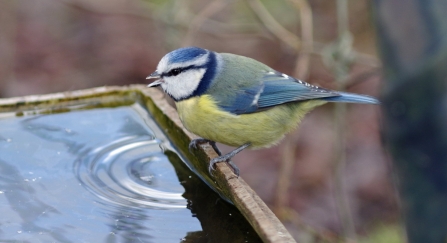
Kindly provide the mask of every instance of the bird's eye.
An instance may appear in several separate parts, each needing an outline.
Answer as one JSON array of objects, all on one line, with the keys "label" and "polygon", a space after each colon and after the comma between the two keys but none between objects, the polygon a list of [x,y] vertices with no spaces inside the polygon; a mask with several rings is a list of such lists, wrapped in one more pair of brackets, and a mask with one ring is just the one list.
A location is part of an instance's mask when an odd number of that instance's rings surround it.
[{"label": "bird's eye", "polygon": [[176,69],[172,69],[169,73],[169,76],[176,76],[181,73],[181,69],[177,68]]}]

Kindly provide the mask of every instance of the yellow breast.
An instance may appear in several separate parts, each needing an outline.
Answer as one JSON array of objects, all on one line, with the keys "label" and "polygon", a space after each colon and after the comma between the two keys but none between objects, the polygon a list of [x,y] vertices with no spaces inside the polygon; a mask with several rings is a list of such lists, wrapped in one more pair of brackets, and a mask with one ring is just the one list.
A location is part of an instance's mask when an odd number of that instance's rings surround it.
[{"label": "yellow breast", "polygon": [[237,147],[249,142],[252,144],[251,148],[257,148],[268,147],[278,142],[284,135],[297,127],[299,123],[306,113],[315,107],[326,103],[325,101],[317,100],[302,102],[291,103],[278,106],[259,112],[249,114],[235,115],[219,109],[217,105],[209,95],[204,95],[184,100],[176,103],[178,112],[181,120],[186,128],[190,131],[201,137],[228,145]]}]

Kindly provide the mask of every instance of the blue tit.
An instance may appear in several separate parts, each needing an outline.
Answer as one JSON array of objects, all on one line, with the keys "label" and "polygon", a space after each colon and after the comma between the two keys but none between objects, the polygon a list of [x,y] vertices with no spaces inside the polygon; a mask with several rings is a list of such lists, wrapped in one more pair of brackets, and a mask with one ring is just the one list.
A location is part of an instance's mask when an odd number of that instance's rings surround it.
[{"label": "blue tit", "polygon": [[219,152],[214,142],[217,142],[238,148],[227,154],[223,155],[218,152],[219,156],[210,161],[209,169],[210,174],[216,162],[227,162],[233,169],[235,174],[239,175],[239,170],[231,161],[232,157],[246,148],[256,149],[269,147],[278,143],[285,135],[296,128],[307,112],[328,102],[344,102],[370,104],[379,104],[378,100],[368,96],[330,90],[312,85],[279,72],[262,63],[247,57],[226,53],[219,53],[196,47],[188,47],[175,50],[165,55],[160,61],[155,72],[149,75],[146,79],[159,78],[147,87],[161,86],[162,90],[175,101],[179,116],[186,129],[203,138],[192,140],[189,147],[196,147],[198,143],[209,142]]}]

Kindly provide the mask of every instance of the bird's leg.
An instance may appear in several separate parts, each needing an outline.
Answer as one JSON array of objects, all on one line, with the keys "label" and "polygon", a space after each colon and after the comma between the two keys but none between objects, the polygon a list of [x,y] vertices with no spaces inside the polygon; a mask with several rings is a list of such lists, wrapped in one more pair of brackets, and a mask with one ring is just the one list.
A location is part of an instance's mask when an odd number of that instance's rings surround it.
[{"label": "bird's leg", "polygon": [[212,147],[216,152],[220,157],[221,155],[221,153],[216,144],[217,143],[213,141],[209,141],[209,142]]},{"label": "bird's leg", "polygon": [[220,157],[221,155],[221,153],[216,144],[214,141],[202,138],[197,138],[199,139],[195,139],[191,140],[191,141],[189,145],[189,151],[191,152],[193,147],[194,148],[197,149],[197,145],[200,144],[206,143],[208,142]]},{"label": "bird's leg", "polygon": [[[233,160],[228,160],[227,163],[233,170],[234,174],[238,177],[239,177],[240,171],[239,169],[234,162],[231,161]],[[211,173],[210,169],[211,170],[215,169],[211,166],[209,167],[210,175]]]},{"label": "bird's leg", "polygon": [[240,152],[251,145],[251,143],[246,143],[227,154],[215,158],[210,161],[209,169],[210,175],[213,169],[214,171],[214,164],[221,162],[227,162],[228,164],[233,170],[236,175],[239,176],[239,170],[237,166],[231,161],[232,156],[233,157]]}]

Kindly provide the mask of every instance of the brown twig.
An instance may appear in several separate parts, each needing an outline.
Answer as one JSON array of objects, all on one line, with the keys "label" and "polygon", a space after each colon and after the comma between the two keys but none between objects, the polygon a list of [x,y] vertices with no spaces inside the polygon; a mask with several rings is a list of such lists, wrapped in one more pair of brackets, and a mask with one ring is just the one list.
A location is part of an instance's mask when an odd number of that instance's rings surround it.
[{"label": "brown twig", "polygon": [[[284,141],[281,147],[281,163],[280,165],[278,179],[276,188],[277,188],[275,195],[275,212],[281,212],[288,205],[289,199],[289,190],[291,178],[292,177],[293,167],[295,163],[294,144],[292,136],[287,136]],[[283,214],[279,214],[281,219],[284,219],[280,216]]]},{"label": "brown twig", "polygon": [[[62,0],[56,0],[60,3],[71,7],[75,9],[79,9],[100,15],[124,16],[136,18],[150,19],[154,20],[155,19],[152,14],[148,11],[143,11],[137,8],[130,10],[127,8],[122,8],[121,6],[96,3],[95,1],[84,1]],[[148,10],[155,7],[151,4],[147,3]],[[140,5],[143,6],[145,5]]]},{"label": "brown twig", "polygon": [[218,1],[213,1],[211,2],[198,13],[192,20],[189,28],[185,38],[182,44],[182,46],[188,46],[192,44],[195,36],[196,36],[200,28],[207,19],[214,14],[223,8],[227,3],[227,1],[221,0],[216,0]]},{"label": "brown twig", "polygon": [[[266,9],[259,0],[248,0],[249,3],[253,10],[258,16],[269,31],[275,35],[279,39],[300,53],[297,58],[294,72],[295,76],[302,79],[306,79],[308,75],[310,56],[313,50],[313,33],[312,12],[306,0],[290,0],[290,1],[300,14],[301,24],[302,41],[294,34],[290,32],[277,22],[273,17]],[[288,202],[289,199],[288,192],[290,185],[290,180],[292,175],[293,167],[296,161],[295,159],[293,142],[291,137],[287,137],[284,141],[282,147],[282,157],[275,199],[275,203],[277,210],[281,210]]]},{"label": "brown twig", "polygon": [[381,75],[382,71],[382,68],[380,67],[376,68],[373,68],[364,72],[354,75],[350,75],[350,77],[349,77],[346,85],[346,89],[350,89],[350,88],[366,81],[369,80],[370,77],[377,76]]},{"label": "brown twig", "polygon": [[313,28],[312,11],[307,1],[305,0],[289,0],[296,8],[299,11],[301,27],[301,37],[302,41],[300,53],[297,59],[295,68],[294,73],[297,78],[305,80],[308,76],[309,72],[310,59],[310,55],[313,51]]},{"label": "brown twig", "polygon": [[[345,119],[347,111],[346,110],[346,104],[342,103],[337,103],[334,110],[335,131],[334,144],[334,164],[333,177],[336,203],[338,208],[340,220],[341,220],[345,241],[353,240],[355,243],[357,238],[350,205],[346,192],[346,188],[344,182],[344,173],[346,166],[346,137],[345,139],[346,129]],[[335,52],[329,54],[334,58],[332,65],[337,83],[337,90],[345,91],[348,79],[349,67],[353,61],[352,40],[349,30],[348,5],[347,0],[337,0],[337,12],[338,34],[338,41],[333,45]]]},{"label": "brown twig", "polygon": [[278,38],[285,43],[295,50],[299,50],[301,47],[301,41],[296,35],[289,31],[276,21],[274,17],[269,13],[259,0],[247,0],[250,6],[262,22],[267,29]]}]

